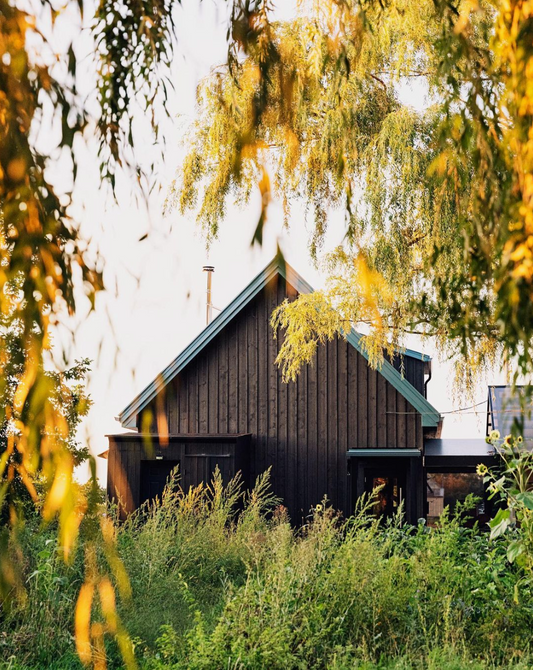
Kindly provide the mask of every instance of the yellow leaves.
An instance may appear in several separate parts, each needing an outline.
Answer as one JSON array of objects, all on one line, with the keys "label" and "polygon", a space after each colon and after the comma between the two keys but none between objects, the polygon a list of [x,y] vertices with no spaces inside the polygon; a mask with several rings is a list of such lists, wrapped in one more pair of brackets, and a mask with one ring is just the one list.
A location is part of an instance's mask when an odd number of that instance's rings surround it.
[{"label": "yellow leaves", "polygon": [[454,26],[454,34],[460,34],[466,31],[470,24],[470,14],[474,11],[479,11],[479,2],[476,0],[468,0],[461,3],[459,17],[456,22]]},{"label": "yellow leaves", "polygon": [[[530,39],[533,17],[533,4],[528,0],[509,0],[500,5],[493,41],[494,52],[504,65],[502,80],[503,87],[500,102],[500,114],[505,121],[501,143],[506,152],[507,168],[513,182],[512,193],[515,200],[507,228],[502,258],[502,273],[497,282],[497,291],[505,289],[505,296],[509,309],[501,307],[507,314],[507,321],[512,321],[508,315],[517,313],[523,303],[525,289],[530,295],[533,281],[533,125],[530,118],[533,113],[533,46]],[[523,323],[519,330],[523,333]]]},{"label": "yellow leaves", "polygon": [[284,161],[285,169],[288,174],[297,174],[297,168],[300,157],[300,148],[301,150],[300,142],[295,132],[290,127],[286,127],[283,131],[285,150],[285,157]]},{"label": "yellow leaves", "polygon": [[529,227],[528,217],[531,213],[531,207],[533,204],[533,174],[529,173],[523,174],[522,185],[522,198],[524,205],[521,206],[520,213],[526,220],[526,229],[531,228],[533,231],[533,227]]},{"label": "yellow leaves", "polygon": [[241,159],[244,160],[256,161],[261,152],[268,150],[268,145],[263,141],[255,141],[251,142],[247,142],[241,150]]},{"label": "yellow leaves", "polygon": [[[276,57],[268,61],[266,73],[258,55],[251,50],[231,73],[219,70],[199,87],[199,119],[189,137],[190,150],[181,169],[180,183],[173,191],[173,199],[183,210],[197,208],[197,194],[202,193],[198,221],[209,237],[216,234],[230,198],[245,205],[258,182],[263,198],[270,192],[282,200],[286,220],[290,217],[291,202],[302,196],[314,214],[317,244],[322,240],[329,211],[346,204],[349,183],[351,206],[366,212],[381,198],[387,197],[380,185],[385,174],[399,175],[400,153],[408,153],[402,173],[409,177],[418,158],[426,137],[420,115],[413,113],[418,123],[393,130],[385,121],[398,107],[392,78],[399,80],[414,68],[421,69],[419,44],[428,44],[425,18],[434,14],[433,2],[394,4],[394,8],[368,9],[374,20],[379,13],[379,31],[372,32],[361,15],[359,4],[329,1],[301,3],[302,16],[296,21],[271,25]],[[377,137],[383,139],[379,169],[371,148]],[[372,171],[382,175],[368,181],[363,194],[359,186]],[[262,166],[269,166],[271,185],[267,187]],[[412,143],[407,139],[420,131],[421,141]],[[417,197],[400,195],[397,202]],[[387,149],[395,150],[394,159]]]},{"label": "yellow leaves", "polygon": [[127,573],[117,551],[115,543],[115,530],[112,521],[106,517],[101,517],[100,522],[101,531],[104,542],[104,549],[107,561],[110,566],[122,597],[126,599],[131,598],[131,587]]},{"label": "yellow leaves", "polygon": [[262,205],[265,209],[270,197],[271,189],[270,184],[270,180],[268,172],[264,166],[262,166],[262,175],[258,185],[260,192],[262,200]]},{"label": "yellow leaves", "polygon": [[267,171],[263,164],[260,166],[261,172],[261,178],[258,183],[261,196],[261,210],[252,241],[252,245],[256,243],[262,244],[263,236],[263,229],[266,221],[268,204],[269,204],[271,196],[271,192],[270,179]]},{"label": "yellow leaves", "polygon": [[[521,243],[517,245],[509,256],[510,260],[514,262],[518,262],[522,261],[527,258],[531,258],[532,256],[531,250],[526,243]],[[510,242],[509,247],[512,247],[512,244]]]},{"label": "yellow leaves", "polygon": [[261,74],[259,66],[251,61],[247,61],[243,68],[242,85],[247,89],[255,90],[255,89],[259,84],[261,80]]},{"label": "yellow leaves", "polygon": [[[165,392],[158,394],[156,401],[156,407],[155,411],[156,413],[157,433],[158,431],[160,445],[164,448],[168,447],[169,441],[169,431],[165,403]],[[164,383],[161,383],[161,387],[164,388]],[[162,378],[160,382],[163,382]],[[149,426],[147,432],[149,432]]]},{"label": "yellow leaves", "polygon": [[93,670],[106,670],[107,666],[106,657],[104,637],[105,629],[102,623],[98,622],[94,622],[91,626],[91,634],[93,641]]},{"label": "yellow leaves", "polygon": [[76,605],[75,614],[75,640],[77,652],[81,661],[84,665],[88,665],[92,659],[92,654],[90,628],[92,604],[95,590],[94,584],[85,582],[81,588]]},{"label": "yellow leaves", "polygon": [[55,474],[51,488],[46,498],[43,510],[43,517],[47,520],[51,520],[54,516],[63,506],[70,492],[72,483],[73,465],[72,459],[69,454],[65,453],[56,465]]},{"label": "yellow leaves", "polygon": [[281,367],[284,381],[294,381],[304,365],[312,364],[318,346],[337,337],[345,337],[354,328],[365,327],[368,333],[361,341],[371,365],[377,368],[382,362],[385,351],[392,355],[398,334],[394,313],[397,297],[383,275],[371,266],[363,254],[348,255],[341,250],[331,263],[337,263],[342,272],[329,278],[327,290],[299,296],[292,302],[285,300],[273,313],[271,324],[275,332],[281,329],[283,336],[276,363]]},{"label": "yellow leaves", "polygon": [[430,165],[428,169],[428,174],[436,174],[442,177],[446,174],[448,167],[448,153],[445,151],[441,151],[437,156]]},{"label": "yellow leaves", "polygon": [[27,167],[24,158],[19,157],[11,160],[8,164],[7,169],[7,173],[9,177],[12,181],[17,182],[23,181],[26,175]]},{"label": "yellow leaves", "polygon": [[[525,65],[525,82],[523,94],[518,107],[518,114],[521,116],[531,115],[533,112],[533,56],[528,58]],[[524,66],[522,65],[521,70]]]},{"label": "yellow leaves", "polygon": [[20,414],[30,390],[33,386],[37,377],[38,371],[38,362],[35,355],[35,352],[33,352],[27,356],[25,369],[15,392],[13,404],[15,412]]},{"label": "yellow leaves", "polygon": [[344,28],[352,22],[356,20],[360,12],[358,5],[347,2],[339,2],[336,0],[298,0],[298,5],[299,13],[306,16],[315,21],[322,31],[333,36],[342,32]]},{"label": "yellow leaves", "polygon": [[293,303],[286,300],[272,314],[271,324],[276,334],[279,327],[283,330],[283,340],[276,361],[281,367],[284,381],[294,381],[302,366],[311,363],[318,345],[332,339],[341,332],[342,324],[340,315],[333,307],[328,297],[322,292],[318,292],[308,295],[300,295]]},{"label": "yellow leaves", "polygon": [[63,551],[64,560],[67,561],[71,559],[73,555],[73,551],[78,537],[80,525],[87,510],[87,501],[85,496],[77,484],[71,482],[70,495],[64,500],[59,517],[60,525],[60,533],[59,535]]},{"label": "yellow leaves", "polygon": [[322,75],[323,52],[321,36],[317,30],[312,29],[310,32],[310,45],[307,59],[309,75],[317,79]]},{"label": "yellow leaves", "polygon": [[[116,596],[115,589],[109,577],[99,573],[96,546],[91,544],[87,547],[86,556],[86,576],[85,581],[80,590],[76,604],[74,625],[76,649],[82,664],[86,666],[91,665],[95,668],[107,668],[104,638],[107,633],[113,635],[117,641],[123,658],[125,668],[133,670],[137,667],[131,642],[121,623],[116,606]],[[100,615],[105,620],[92,620],[99,604]]]},{"label": "yellow leaves", "polygon": [[355,260],[355,272],[357,280],[357,285],[355,289],[358,293],[361,304],[361,315],[364,320],[368,320],[377,328],[381,328],[383,324],[382,319],[381,310],[391,306],[394,298],[390,287],[381,273],[369,267],[365,258],[361,253]]},{"label": "yellow leaves", "polygon": [[110,632],[116,633],[117,629],[117,621],[115,597],[115,592],[113,586],[108,578],[103,578],[99,584],[98,588],[102,612],[106,620]]},{"label": "yellow leaves", "polygon": [[[524,241],[509,240],[504,249],[504,262],[511,262],[513,265],[510,275],[516,279],[525,279],[530,283],[533,279],[533,236],[529,235]],[[519,295],[516,290],[513,294],[515,304],[518,304],[519,299]]]},{"label": "yellow leaves", "polygon": [[[68,42],[64,42],[65,54],[54,54],[46,35],[57,41],[50,31],[28,39],[27,32],[35,29],[35,22],[15,3],[4,3],[6,11],[0,11],[0,43],[2,86],[0,93],[0,198],[3,216],[0,237],[0,304],[3,316],[0,349],[0,378],[4,392],[7,378],[19,380],[8,392],[0,423],[7,423],[6,448],[0,455],[1,501],[10,493],[9,521],[15,533],[22,517],[18,508],[11,504],[13,486],[22,483],[42,513],[44,522],[58,521],[60,547],[65,560],[71,559],[81,524],[89,504],[82,487],[74,481],[69,424],[54,394],[54,381],[43,369],[43,353],[49,345],[51,322],[65,305],[72,311],[76,303],[72,275],[75,269],[89,296],[101,287],[101,276],[88,265],[80,249],[78,233],[66,213],[67,206],[45,179],[44,170],[50,155],[39,155],[35,142],[41,121],[49,114],[58,121],[59,134],[53,139],[68,152],[85,128],[86,111],[76,96],[71,84],[76,80],[74,52],[69,63]],[[82,587],[75,614],[77,647],[83,662],[97,662],[104,668],[103,634],[107,631],[116,636],[128,667],[133,667],[131,651],[117,618],[112,582],[94,575]],[[15,571],[7,552],[0,547],[0,597],[14,593]],[[127,582],[117,563],[118,557],[110,542],[105,547],[120,582]],[[91,609],[98,599],[105,624],[91,625]],[[93,648],[99,645],[102,653],[93,655]],[[91,498],[92,513],[98,512]],[[45,116],[35,111],[47,109]]]}]

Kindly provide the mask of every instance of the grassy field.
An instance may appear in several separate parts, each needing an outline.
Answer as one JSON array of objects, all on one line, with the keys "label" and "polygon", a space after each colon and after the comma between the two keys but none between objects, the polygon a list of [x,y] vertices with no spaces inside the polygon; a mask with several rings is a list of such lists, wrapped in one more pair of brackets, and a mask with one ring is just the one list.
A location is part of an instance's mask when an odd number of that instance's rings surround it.
[{"label": "grassy field", "polygon": [[[459,518],[443,517],[438,528],[401,526],[400,519],[381,526],[363,509],[344,522],[326,505],[317,506],[304,529],[293,530],[282,506],[269,493],[266,478],[242,503],[236,485],[223,489],[220,482],[185,495],[174,482],[162,500],[117,527],[117,547],[132,584],[132,598],[119,604],[120,616],[134,645],[138,666],[152,670],[167,668],[385,668],[389,669],[532,668],[531,635],[533,628],[533,602],[530,579],[519,567],[509,564],[506,557],[511,536],[491,541],[486,533],[463,527]],[[60,558],[54,529],[38,530],[38,521],[28,521],[17,542],[24,555],[24,581],[26,593],[4,608],[0,625],[0,662],[4,668],[80,668],[73,635],[73,614],[77,595],[84,578],[83,537],[74,563],[67,567]],[[109,667],[123,667],[116,644],[110,636],[106,649]]]}]

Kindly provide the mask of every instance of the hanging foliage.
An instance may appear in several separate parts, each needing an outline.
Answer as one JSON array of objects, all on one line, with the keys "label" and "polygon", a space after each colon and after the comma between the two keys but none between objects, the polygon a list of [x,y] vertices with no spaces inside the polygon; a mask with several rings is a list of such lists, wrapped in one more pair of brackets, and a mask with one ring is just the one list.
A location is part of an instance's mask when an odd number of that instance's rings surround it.
[{"label": "hanging foliage", "polygon": [[[252,29],[240,43],[240,57],[213,73],[198,89],[199,116],[187,140],[188,153],[169,199],[184,212],[195,208],[208,239],[216,235],[230,199],[244,205],[258,186],[264,203],[256,235],[259,239],[271,197],[283,202],[286,225],[290,225],[291,204],[303,200],[313,223],[310,252],[319,258],[331,210],[341,207],[347,216],[344,245],[322,261],[330,276],[329,288],[313,301],[320,315],[312,319],[296,318],[311,310],[309,297],[278,310],[273,322],[286,328],[288,338],[280,361],[291,378],[323,337],[364,323],[368,328],[367,346],[372,353],[402,342],[402,334],[415,333],[435,336],[446,353],[460,353],[463,387],[471,387],[477,370],[494,361],[498,353],[517,362],[517,372],[532,372],[533,292],[532,194],[530,69],[533,58],[531,3],[433,0],[416,3],[399,0],[378,3],[331,0],[324,2],[301,2],[299,19],[274,24],[266,7],[247,16]],[[405,85],[415,80],[427,92],[427,104],[421,112],[406,103]]]}]

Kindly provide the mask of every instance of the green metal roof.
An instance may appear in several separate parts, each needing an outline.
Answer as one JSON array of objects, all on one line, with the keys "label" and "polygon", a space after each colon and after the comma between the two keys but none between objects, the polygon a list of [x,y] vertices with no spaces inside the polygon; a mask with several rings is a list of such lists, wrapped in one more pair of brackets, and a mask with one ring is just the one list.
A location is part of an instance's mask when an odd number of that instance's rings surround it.
[{"label": "green metal roof", "polygon": [[[313,289],[300,275],[285,262],[276,257],[265,269],[255,277],[252,281],[157,377],[117,417],[124,428],[136,428],[136,415],[146,407],[166,385],[198,355],[206,345],[214,339],[222,330],[276,275],[280,275],[301,294],[313,293]],[[423,427],[436,427],[440,419],[439,413],[388,361],[384,361],[379,371],[389,382],[421,415]],[[368,356],[361,344],[362,335],[352,330],[347,336],[347,341],[368,361]],[[430,358],[411,350],[405,350],[402,354],[426,360]]]}]

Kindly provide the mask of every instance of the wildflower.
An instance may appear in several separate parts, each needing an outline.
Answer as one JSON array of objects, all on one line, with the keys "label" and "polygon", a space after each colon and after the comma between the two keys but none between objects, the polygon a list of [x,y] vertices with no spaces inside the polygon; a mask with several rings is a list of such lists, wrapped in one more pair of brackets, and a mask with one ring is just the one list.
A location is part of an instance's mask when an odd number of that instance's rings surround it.
[{"label": "wildflower", "polygon": [[508,435],[504,438],[504,442],[506,446],[510,447],[512,444],[512,436],[510,435]]},{"label": "wildflower", "polygon": [[517,442],[518,444],[522,444],[523,442],[523,438],[522,436],[518,436],[517,438]]},{"label": "wildflower", "polygon": [[500,439],[500,434],[499,430],[492,430],[489,437],[491,441],[494,441]]},{"label": "wildflower", "polygon": [[320,504],[316,505],[315,510],[317,512],[321,512],[322,510],[322,506],[323,505]]}]

